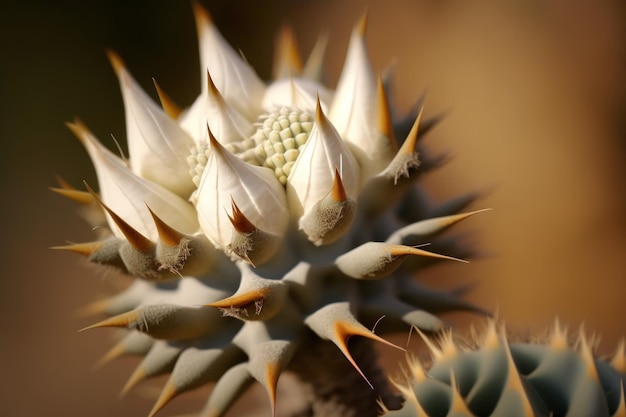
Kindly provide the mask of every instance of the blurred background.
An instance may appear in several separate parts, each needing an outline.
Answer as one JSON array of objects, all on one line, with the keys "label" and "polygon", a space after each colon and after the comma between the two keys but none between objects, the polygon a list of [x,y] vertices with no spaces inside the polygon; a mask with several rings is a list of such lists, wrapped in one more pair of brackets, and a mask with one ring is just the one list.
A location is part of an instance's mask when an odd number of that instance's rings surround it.
[{"label": "blurred background", "polygon": [[[472,218],[459,227],[485,256],[467,265],[442,265],[419,277],[424,282],[445,288],[474,283],[468,299],[494,312],[518,335],[542,332],[558,318],[573,330],[584,323],[585,329],[600,336],[599,354],[609,354],[626,331],[626,18],[624,1],[507,0],[317,1],[204,1],[221,31],[234,47],[241,50],[263,78],[269,78],[274,37],[282,23],[291,22],[306,56],[321,29],[330,32],[326,69],[331,87],[338,78],[351,29],[365,9],[369,10],[368,43],[374,68],[381,71],[394,63],[396,78],[393,96],[399,112],[407,111],[421,92],[426,92],[426,114],[447,113],[447,117],[425,140],[430,149],[451,154],[451,163],[423,180],[435,200],[442,200],[472,190],[488,192],[472,208],[492,207],[493,211]],[[52,2],[33,0],[0,5],[0,135],[1,227],[5,237],[0,265],[0,364],[4,380],[0,394],[0,416],[140,416],[148,413],[156,392],[147,386],[120,400],[117,395],[137,361],[125,358],[94,371],[93,365],[112,345],[113,333],[108,331],[76,333],[95,319],[79,314],[81,307],[109,292],[118,282],[91,269],[79,257],[49,250],[49,246],[92,239],[91,231],[75,214],[74,205],[46,189],[56,185],[55,173],[78,186],[83,179],[97,183],[87,155],[63,124],[79,115],[104,142],[112,134],[123,143],[125,135],[122,103],[116,79],[103,51],[108,47],[118,51],[142,86],[152,94],[151,76],[181,105],[189,105],[199,90],[200,77],[194,22],[189,2],[101,0]],[[174,401],[161,415],[172,415],[200,409],[208,391],[202,390]],[[449,320],[463,328],[476,317],[455,314]],[[241,404],[231,415],[241,415],[255,403]],[[258,403],[260,416],[268,413],[264,397]]]}]

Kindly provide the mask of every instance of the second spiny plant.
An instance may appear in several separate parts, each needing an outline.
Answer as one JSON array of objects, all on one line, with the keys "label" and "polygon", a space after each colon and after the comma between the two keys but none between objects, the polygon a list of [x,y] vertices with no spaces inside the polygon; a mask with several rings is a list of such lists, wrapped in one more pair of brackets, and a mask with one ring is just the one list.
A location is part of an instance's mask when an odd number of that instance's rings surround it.
[{"label": "second spiny plant", "polygon": [[237,51],[228,46],[204,8],[194,4],[200,51],[202,91],[190,108],[181,111],[157,85],[161,106],[140,88],[116,53],[108,54],[120,84],[125,108],[128,158],[109,151],[80,120],[67,124],[88,151],[98,178],[97,193],[86,183],[82,191],[63,182],[55,191],[85,205],[84,213],[98,235],[95,241],[60,247],[86,256],[90,262],[112,267],[135,279],[123,293],[93,305],[91,310],[110,317],[87,328],[120,327],[129,331],[105,358],[136,354],[143,358],[123,390],[127,391],[145,379],[165,374],[171,375],[149,415],[153,415],[178,394],[209,383],[215,384],[202,416],[222,416],[253,382],[263,384],[269,397],[268,416],[281,407],[275,391],[282,371],[292,371],[313,390],[311,403],[304,406],[305,415],[374,416],[380,414],[379,399],[388,409],[401,406],[377,363],[370,340],[392,345],[377,333],[407,331],[412,325],[426,332],[438,332],[445,326],[437,313],[462,309],[479,310],[459,299],[459,293],[428,290],[415,281],[415,272],[436,261],[468,256],[453,240],[439,237],[447,228],[477,212],[458,213],[474,200],[473,193],[436,206],[416,183],[420,176],[443,161],[426,154],[419,140],[436,120],[422,120],[421,102],[407,118],[394,121],[388,101],[388,79],[375,75],[365,46],[366,17],[353,28],[342,73],[334,91],[320,83],[326,38],[321,38],[304,64],[289,29],[280,32],[273,80],[265,84]]}]

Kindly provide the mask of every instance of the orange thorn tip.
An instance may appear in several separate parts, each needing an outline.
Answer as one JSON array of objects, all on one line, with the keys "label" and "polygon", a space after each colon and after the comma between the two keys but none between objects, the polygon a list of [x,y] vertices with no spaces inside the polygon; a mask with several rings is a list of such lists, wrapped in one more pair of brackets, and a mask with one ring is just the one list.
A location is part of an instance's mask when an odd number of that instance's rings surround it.
[{"label": "orange thorn tip", "polygon": [[120,397],[124,396],[132,389],[136,386],[147,377],[147,372],[145,368],[140,364],[133,372],[129,378],[120,392]]},{"label": "orange thorn tip", "polygon": [[95,200],[93,198],[89,193],[82,191],[64,187],[60,188],[53,187],[49,187],[50,190],[60,195],[70,199],[81,204],[88,205],[92,204]]},{"label": "orange thorn tip", "polygon": [[423,112],[423,106],[421,106],[415,121],[400,149],[399,152],[405,155],[412,155],[416,150],[418,137],[419,127],[422,118]]},{"label": "orange thorn tip", "polygon": [[141,252],[150,252],[153,248],[153,242],[144,236],[125,221],[104,203],[85,180],[84,184],[90,193],[109,215],[124,235],[133,248]]},{"label": "orange thorn tip", "polygon": [[198,31],[205,25],[210,25],[213,23],[212,18],[209,12],[196,0],[192,0],[191,4],[197,27]]},{"label": "orange thorn tip", "polygon": [[243,214],[231,196],[231,204],[232,216],[228,214],[227,215],[233,226],[238,233],[245,234],[251,233],[257,231],[257,229],[253,223]]},{"label": "orange thorn tip", "polygon": [[93,365],[93,369],[96,370],[101,368],[108,363],[124,355],[124,348],[122,343],[119,343],[114,346],[107,352]]},{"label": "orange thorn tip", "polygon": [[372,340],[381,342],[387,345],[401,350],[406,352],[406,349],[398,346],[378,336],[363,326],[343,321],[336,321],[334,325],[336,338],[335,343],[355,369],[370,387],[372,390],[374,387],[362,371],[350,353],[347,345],[349,338],[353,336],[361,336],[366,337]]},{"label": "orange thorn tip", "polygon": [[111,303],[109,299],[104,299],[89,304],[79,309],[78,314],[81,316],[89,316],[97,314],[101,314],[104,313]]},{"label": "orange thorn tip", "polygon": [[364,37],[366,32],[368,20],[368,10],[366,10],[361,17],[355,26],[355,31],[360,35],[358,36]]},{"label": "orange thorn tip", "polygon": [[208,69],[207,70],[207,80],[208,90],[216,100],[218,100],[219,104],[222,105],[224,104],[224,100],[222,95],[216,86],[212,78]]},{"label": "orange thorn tip", "polygon": [[154,85],[162,107],[165,113],[173,119],[177,120],[183,110],[171,99],[171,97],[160,87],[155,78],[152,79]]},{"label": "orange thorn tip", "polygon": [[153,211],[146,203],[146,206],[152,217],[156,227],[159,238],[164,244],[170,247],[177,247],[184,236],[183,234],[177,231],[167,224],[153,212]]},{"label": "orange thorn tip", "polygon": [[203,305],[209,307],[213,307],[222,309],[239,308],[243,308],[258,301],[262,300],[268,296],[270,289],[266,287],[246,292],[238,295],[236,294],[230,297],[207,304]]},{"label": "orange thorn tip", "polygon": [[121,73],[125,70],[125,64],[124,62],[118,53],[111,49],[106,49],[106,54],[117,76],[119,77]]},{"label": "orange thorn tip", "polygon": [[268,363],[266,367],[266,388],[269,397],[271,409],[271,413],[272,417],[275,417],[276,413],[276,408],[277,386],[278,380],[281,372],[281,368],[280,364],[276,363]]},{"label": "orange thorn tip", "polygon": [[[276,38],[276,45],[275,49],[277,52],[274,64],[274,78],[276,78],[287,75],[292,75],[300,73],[302,69],[302,62],[295,37],[293,32],[293,28],[289,25],[285,23],[281,28]],[[288,71],[288,73],[279,73],[282,71]]]},{"label": "orange thorn tip", "polygon": [[418,248],[404,245],[393,245],[390,249],[391,256],[396,257],[401,256],[414,255],[430,257],[451,260],[460,262],[465,263],[469,263],[469,261],[458,258],[453,257],[439,254],[419,249]]},{"label": "orange thorn tip", "polygon": [[164,387],[157,401],[148,415],[148,417],[153,417],[163,408],[174,398],[179,394],[178,390],[172,383],[168,381]]},{"label": "orange thorn tip", "polygon": [[103,243],[102,241],[93,241],[95,242],[90,242],[74,244],[67,245],[61,246],[54,246],[49,249],[60,250],[68,251],[79,254],[85,256],[89,256],[101,248]]},{"label": "orange thorn tip", "polygon": [[331,191],[331,198],[335,201],[339,203],[347,201],[347,195],[339,172],[337,168],[335,168],[335,174],[334,178],[333,187]]},{"label": "orange thorn tip", "polygon": [[66,122],[65,124],[84,146],[86,146],[86,140],[84,136],[93,135],[84,122],[79,118],[75,118],[74,122]]},{"label": "orange thorn tip", "polygon": [[68,190],[76,190],[76,188],[72,186],[72,185],[59,175],[58,174],[54,176],[60,188]]},{"label": "orange thorn tip", "polygon": [[80,332],[96,328],[111,327],[123,327],[128,328],[131,324],[137,320],[138,314],[139,313],[135,310],[125,313],[103,320],[99,322],[83,328],[78,331]]},{"label": "orange thorn tip", "polygon": [[379,76],[378,79],[377,91],[378,95],[378,128],[379,132],[389,139],[390,143],[393,147],[397,148],[397,143],[395,138],[390,108],[388,102],[387,95],[384,88],[383,78]]}]

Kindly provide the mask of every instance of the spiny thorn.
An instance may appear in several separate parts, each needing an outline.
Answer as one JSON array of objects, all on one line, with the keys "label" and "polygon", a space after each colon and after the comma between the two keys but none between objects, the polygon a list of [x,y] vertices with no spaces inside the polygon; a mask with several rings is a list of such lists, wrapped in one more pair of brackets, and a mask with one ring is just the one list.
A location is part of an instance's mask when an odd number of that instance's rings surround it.
[{"label": "spiny thorn", "polygon": [[108,299],[104,299],[89,304],[79,309],[78,314],[81,316],[88,316],[104,313],[111,303]]},{"label": "spiny thorn", "polygon": [[108,351],[93,365],[93,369],[95,370],[99,369],[108,363],[122,356],[125,352],[124,348],[123,341],[121,341],[115,345]]},{"label": "spiny thorn", "polygon": [[236,231],[242,234],[246,234],[251,233],[258,229],[250,221],[241,211],[231,196],[231,204],[232,216],[228,214],[227,215],[232,224]]},{"label": "spiny thorn", "polygon": [[494,349],[499,347],[501,343],[501,339],[506,339],[506,334],[504,334],[504,326],[501,327],[500,335],[498,335],[498,331],[496,327],[496,323],[495,320],[489,320],[485,331],[481,341],[481,347],[488,349]]},{"label": "spiny thorn", "polygon": [[355,369],[372,389],[374,389],[373,385],[370,382],[359,367],[349,351],[347,343],[350,337],[355,336],[361,336],[366,337],[372,340],[380,342],[392,347],[405,351],[406,350],[378,336],[363,326],[357,325],[356,324],[344,321],[336,321],[334,324],[335,335],[336,337],[335,342],[344,355]]},{"label": "spiny thorn", "polygon": [[147,373],[145,369],[141,363],[133,372],[130,377],[125,384],[120,393],[120,397],[124,396],[133,388],[147,377]]},{"label": "spiny thorn", "polygon": [[276,390],[279,377],[281,372],[281,368],[280,364],[276,363],[268,363],[266,369],[266,379],[265,383],[267,392],[269,397],[271,408],[271,413],[272,417],[275,417],[276,413]]},{"label": "spiny thorn", "polygon": [[435,361],[439,360],[444,356],[442,351],[441,351],[439,347],[437,347],[433,341],[426,336],[418,327],[414,326],[413,327],[413,328],[420,336],[426,345],[432,356],[434,357]]},{"label": "spiny thorn", "polygon": [[449,412],[452,415],[470,415],[472,414],[464,400],[459,390],[459,387],[457,383],[456,378],[452,369],[450,371],[450,378],[453,396],[452,401]]},{"label": "spiny thorn", "polygon": [[132,323],[136,321],[139,313],[135,310],[129,312],[118,315],[101,321],[92,325],[83,328],[78,331],[80,332],[92,329],[106,327],[128,327]]},{"label": "spiny thorn", "polygon": [[235,308],[242,308],[265,298],[266,298],[270,290],[269,288],[260,288],[250,291],[246,292],[242,294],[236,295],[220,300],[207,304],[204,306],[224,309]]},{"label": "spiny thorn", "polygon": [[415,255],[456,261],[465,263],[469,263],[469,261],[449,256],[438,254],[433,252],[429,252],[421,249],[409,246],[403,245],[393,245],[389,251],[390,255],[394,257],[400,256]]},{"label": "spiny thorn", "polygon": [[563,350],[569,348],[568,337],[566,328],[561,326],[560,321],[559,323],[558,317],[555,321],[554,328],[550,340],[550,347],[554,349],[559,349]]},{"label": "spiny thorn", "polygon": [[418,137],[419,127],[422,118],[423,112],[423,106],[421,106],[415,121],[413,124],[411,129],[408,134],[399,151],[399,153],[406,155],[412,155],[416,150]]},{"label": "spiny thorn", "polygon": [[183,110],[171,99],[171,97],[160,87],[155,78],[152,78],[153,83],[157,92],[162,107],[165,113],[173,119],[177,120]]},{"label": "spiny thorn", "polygon": [[151,208],[146,204],[146,208],[147,207],[154,221],[160,240],[166,245],[170,247],[177,247],[184,235],[171,227],[155,214]]},{"label": "spiny thorn", "polygon": [[580,354],[582,358],[585,365],[586,371],[588,377],[595,381],[599,381],[599,378],[592,349],[588,340],[584,333],[581,332],[579,338]]},{"label": "spiny thorn", "polygon": [[513,390],[518,393],[523,402],[522,406],[524,413],[521,414],[530,416],[535,415],[533,408],[528,396],[521,376],[516,366],[510,346],[507,338],[503,337],[502,341],[507,358],[507,362],[508,376],[506,384],[507,389]]},{"label": "spiny thorn", "polygon": [[393,123],[387,98],[382,77],[378,76],[378,81],[377,89],[378,97],[378,131],[382,134],[389,140],[389,144],[397,151],[397,143],[395,139],[393,127]]},{"label": "spiny thorn", "polygon": [[54,176],[60,188],[70,190],[76,190],[76,188],[74,187],[67,181],[59,175],[58,174]]},{"label": "spiny thorn", "polygon": [[153,417],[157,413],[175,397],[179,394],[178,390],[176,388],[172,383],[168,382],[164,387],[157,401],[148,415],[148,417]]},{"label": "spiny thorn", "polygon": [[49,249],[60,250],[68,251],[79,254],[85,256],[89,256],[101,248],[103,244],[103,241],[94,241],[90,242],[74,244],[58,246],[54,246]]},{"label": "spiny thorn", "polygon": [[60,188],[53,187],[49,187],[50,190],[56,193],[72,200],[81,204],[87,205],[91,205],[95,201],[93,197],[89,193],[82,191],[73,189],[69,189],[64,187]]},{"label": "spiny thorn", "polygon": [[150,252],[154,246],[153,242],[144,236],[125,221],[119,216],[102,201],[91,187],[84,180],[84,184],[90,193],[110,216],[115,223],[124,235],[133,248],[141,252]]},{"label": "spiny thorn", "polygon": [[611,362],[612,367],[622,374],[626,374],[626,340],[622,338],[619,342],[618,347],[615,353]]},{"label": "spiny thorn", "polygon": [[339,171],[336,167],[335,170],[335,174],[333,183],[333,187],[331,191],[331,198],[335,201],[339,203],[346,201],[347,197],[343,184]]}]

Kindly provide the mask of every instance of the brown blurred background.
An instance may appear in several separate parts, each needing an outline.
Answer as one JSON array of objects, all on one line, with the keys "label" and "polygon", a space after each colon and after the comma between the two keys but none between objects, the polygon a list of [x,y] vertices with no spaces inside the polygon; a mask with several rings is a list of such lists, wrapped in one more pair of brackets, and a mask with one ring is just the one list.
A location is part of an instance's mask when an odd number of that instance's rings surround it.
[{"label": "brown blurred background", "polygon": [[[369,10],[368,42],[375,69],[382,70],[395,61],[395,97],[398,108],[406,111],[420,92],[427,91],[426,113],[448,112],[446,120],[426,139],[430,149],[453,154],[452,162],[424,180],[434,197],[441,200],[473,189],[490,191],[474,208],[493,207],[492,211],[473,218],[461,227],[487,256],[468,265],[444,265],[424,275],[422,281],[448,288],[469,282],[477,284],[468,299],[496,312],[518,335],[545,330],[557,316],[573,329],[583,324],[601,337],[600,353],[610,352],[626,331],[626,143],[626,18],[623,0],[584,1],[546,0],[467,1],[429,0],[397,1],[223,1],[205,2],[226,38],[243,52],[264,78],[269,77],[274,34],[283,22],[292,22],[304,53],[309,51],[319,30],[327,29],[331,35],[327,58],[328,82],[335,85],[351,28],[365,8]],[[3,242],[0,289],[1,416],[140,416],[148,413],[154,393],[145,387],[119,401],[116,395],[137,361],[125,358],[93,372],[90,367],[112,344],[112,332],[76,332],[94,320],[77,314],[81,307],[111,290],[111,280],[85,266],[78,257],[48,250],[48,246],[91,239],[90,230],[75,215],[73,205],[48,191],[58,173],[77,186],[83,178],[96,183],[87,156],[63,124],[79,115],[103,141],[111,134],[123,142],[125,135],[121,97],[103,50],[117,49],[141,84],[152,93],[151,76],[181,104],[189,104],[200,87],[194,23],[189,2],[100,0],[85,2],[50,2],[34,0],[0,6],[0,104],[2,215]],[[162,415],[198,410],[207,390],[176,400]],[[468,316],[455,316],[450,319],[466,326]],[[267,402],[260,400],[260,415],[267,415]],[[242,415],[245,404],[231,415]]]}]

